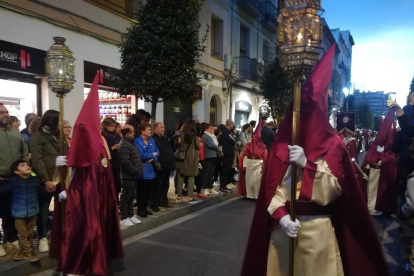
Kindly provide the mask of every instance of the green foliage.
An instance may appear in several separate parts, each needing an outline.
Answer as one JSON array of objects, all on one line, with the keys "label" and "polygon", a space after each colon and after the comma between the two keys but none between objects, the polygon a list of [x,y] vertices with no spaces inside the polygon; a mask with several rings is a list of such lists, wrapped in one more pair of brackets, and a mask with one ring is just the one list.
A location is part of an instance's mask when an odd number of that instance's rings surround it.
[{"label": "green foliage", "polygon": [[374,113],[371,108],[368,102],[364,101],[357,105],[357,113],[356,124],[358,128],[368,129],[372,129],[373,128],[374,118]]},{"label": "green foliage", "polygon": [[293,97],[292,86],[291,80],[289,74],[284,71],[279,64],[278,58],[269,63],[260,82],[260,90],[264,98],[267,102],[270,109],[270,114],[274,119],[281,118],[285,115],[286,110],[290,103]]},{"label": "green foliage", "polygon": [[198,80],[197,73],[194,69],[196,63],[205,49],[203,45],[207,35],[200,41],[199,36],[200,25],[195,23],[204,0],[150,0],[138,10],[139,24],[133,24],[123,37],[123,41],[120,47],[121,59],[121,69],[118,75],[120,94],[134,94],[139,98],[152,103],[152,114],[155,119],[156,103],[164,101],[192,101]]}]

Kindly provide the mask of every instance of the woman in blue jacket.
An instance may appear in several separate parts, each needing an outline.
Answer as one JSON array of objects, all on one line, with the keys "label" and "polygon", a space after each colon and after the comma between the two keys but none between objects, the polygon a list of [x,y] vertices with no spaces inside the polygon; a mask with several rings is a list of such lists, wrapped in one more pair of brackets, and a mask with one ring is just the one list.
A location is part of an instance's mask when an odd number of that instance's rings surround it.
[{"label": "woman in blue jacket", "polygon": [[143,164],[143,173],[141,178],[138,184],[137,193],[138,215],[141,217],[145,217],[154,214],[148,210],[147,207],[149,203],[150,195],[152,187],[155,183],[154,182],[156,175],[152,162],[155,160],[158,160],[159,152],[158,148],[156,146],[155,141],[151,137],[152,133],[150,123],[142,122],[138,128],[138,133],[141,135],[135,141],[135,145],[137,148],[141,157],[141,160]]}]

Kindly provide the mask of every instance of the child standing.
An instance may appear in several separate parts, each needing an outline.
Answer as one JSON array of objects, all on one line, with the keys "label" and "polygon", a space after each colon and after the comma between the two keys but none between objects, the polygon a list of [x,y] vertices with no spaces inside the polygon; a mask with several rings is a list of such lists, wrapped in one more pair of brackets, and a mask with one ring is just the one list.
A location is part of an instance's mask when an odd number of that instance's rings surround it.
[{"label": "child standing", "polygon": [[12,198],[12,207],[11,205],[12,215],[15,219],[15,226],[18,232],[21,249],[14,260],[18,261],[26,259],[33,263],[40,260],[32,250],[33,234],[36,223],[36,217],[39,212],[38,193],[41,189],[41,183],[40,179],[31,175],[32,172],[30,166],[24,160],[19,160],[14,162],[11,168],[12,177],[8,181],[9,190],[10,190]]}]

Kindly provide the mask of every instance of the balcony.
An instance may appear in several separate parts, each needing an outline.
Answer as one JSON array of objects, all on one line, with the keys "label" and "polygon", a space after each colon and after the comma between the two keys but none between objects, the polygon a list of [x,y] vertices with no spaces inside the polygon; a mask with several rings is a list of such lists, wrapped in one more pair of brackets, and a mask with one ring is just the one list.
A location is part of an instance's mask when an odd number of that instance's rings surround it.
[{"label": "balcony", "polygon": [[136,3],[135,5],[133,0],[85,0],[85,1],[97,6],[98,6],[112,13],[131,19],[137,19],[137,15],[136,11],[138,7]]},{"label": "balcony", "polygon": [[261,20],[262,26],[269,30],[272,34],[276,34],[277,32],[277,19],[278,11],[277,9],[271,1],[266,1],[262,3],[263,11],[263,15]]},{"label": "balcony", "polygon": [[255,19],[262,17],[263,13],[263,9],[262,4],[260,0],[238,0],[237,2],[241,8],[242,8],[251,16]]},{"label": "balcony", "polygon": [[241,56],[233,58],[233,62],[235,66],[235,83],[241,84],[247,87],[252,88],[253,86],[257,86],[264,72],[265,66],[257,61],[246,56]]}]

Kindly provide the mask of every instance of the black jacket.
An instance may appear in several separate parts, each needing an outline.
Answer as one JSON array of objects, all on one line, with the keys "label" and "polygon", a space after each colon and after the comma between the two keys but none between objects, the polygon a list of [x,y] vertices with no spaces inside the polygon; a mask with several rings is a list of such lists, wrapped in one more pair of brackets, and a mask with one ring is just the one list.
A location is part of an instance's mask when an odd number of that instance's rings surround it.
[{"label": "black jacket", "polygon": [[261,139],[262,141],[265,145],[268,152],[269,152],[272,144],[275,138],[275,134],[274,133],[270,128],[266,127],[262,127],[261,132]]},{"label": "black jacket", "polygon": [[141,122],[137,115],[136,114],[132,114],[130,118],[126,121],[126,124],[128,124],[134,127],[135,133],[134,137],[135,139],[139,137],[140,135],[139,130],[138,132],[138,127]]},{"label": "black jacket", "polygon": [[121,140],[120,145],[118,152],[118,157],[121,170],[121,179],[134,179],[138,180],[142,176],[143,172],[143,167],[140,155],[137,149],[134,144],[134,140],[124,136]]},{"label": "black jacket", "polygon": [[222,148],[224,156],[234,156],[235,154],[235,146],[236,142],[232,135],[231,131],[226,128],[225,125],[221,124],[220,126],[219,124],[219,128],[221,132],[221,133],[218,139],[219,145],[223,147]]},{"label": "black jacket", "polygon": [[167,171],[170,172],[175,170],[176,169],[175,164],[175,156],[170,142],[164,136],[160,136],[156,134],[155,133],[152,137],[154,140],[159,151],[159,156],[158,160],[161,164],[161,170],[165,172]]}]

